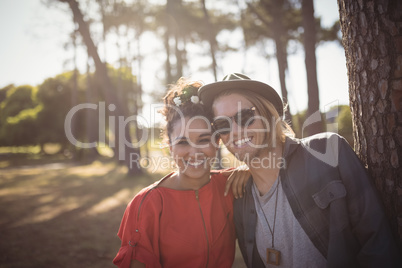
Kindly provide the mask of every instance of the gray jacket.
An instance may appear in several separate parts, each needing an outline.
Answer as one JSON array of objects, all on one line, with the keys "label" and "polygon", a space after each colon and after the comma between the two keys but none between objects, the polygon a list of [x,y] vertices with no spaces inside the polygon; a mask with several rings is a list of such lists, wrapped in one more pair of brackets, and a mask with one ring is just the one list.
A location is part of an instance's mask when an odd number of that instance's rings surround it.
[{"label": "gray jacket", "polygon": [[[399,254],[384,213],[381,201],[365,169],[348,143],[339,135],[331,133],[323,133],[302,140],[287,138],[284,149],[285,166],[280,170],[280,175],[282,186],[295,216],[315,246],[327,260],[327,267],[399,267]],[[249,180],[244,197],[234,201],[234,216],[239,245],[245,262],[248,267],[265,267],[256,248],[255,235],[257,216],[252,191],[252,180]]]}]

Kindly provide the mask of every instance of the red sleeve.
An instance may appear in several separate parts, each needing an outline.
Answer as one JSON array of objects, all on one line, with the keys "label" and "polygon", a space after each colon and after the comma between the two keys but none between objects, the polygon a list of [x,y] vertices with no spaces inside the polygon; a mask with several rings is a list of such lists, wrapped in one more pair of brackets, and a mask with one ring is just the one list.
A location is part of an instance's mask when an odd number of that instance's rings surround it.
[{"label": "red sleeve", "polygon": [[139,192],[128,205],[125,211],[118,233],[118,235],[122,242],[120,249],[113,261],[114,264],[119,267],[129,268],[132,260],[137,260],[143,263],[148,267],[161,267],[160,261],[159,240],[159,218],[162,208],[162,200],[158,189],[146,188]]}]

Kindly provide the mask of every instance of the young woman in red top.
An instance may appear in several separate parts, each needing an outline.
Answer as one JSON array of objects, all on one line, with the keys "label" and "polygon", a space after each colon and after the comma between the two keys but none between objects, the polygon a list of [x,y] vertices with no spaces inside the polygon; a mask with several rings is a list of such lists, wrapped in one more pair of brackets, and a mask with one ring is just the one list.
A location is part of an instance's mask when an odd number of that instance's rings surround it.
[{"label": "young woman in red top", "polygon": [[[227,179],[221,172],[211,171],[211,165],[216,155],[218,138],[211,133],[211,126],[207,118],[207,113],[199,102],[197,91],[202,83],[179,80],[178,84],[173,85],[164,99],[165,105],[162,111],[167,123],[166,132],[172,157],[178,168],[177,172],[170,173],[159,181],[141,190],[128,205],[122,220],[118,235],[122,241],[121,247],[113,262],[120,267],[231,267],[234,261],[235,247],[235,230],[233,222],[233,194],[223,196]],[[238,176],[239,181],[246,180],[247,176],[244,172]]]}]

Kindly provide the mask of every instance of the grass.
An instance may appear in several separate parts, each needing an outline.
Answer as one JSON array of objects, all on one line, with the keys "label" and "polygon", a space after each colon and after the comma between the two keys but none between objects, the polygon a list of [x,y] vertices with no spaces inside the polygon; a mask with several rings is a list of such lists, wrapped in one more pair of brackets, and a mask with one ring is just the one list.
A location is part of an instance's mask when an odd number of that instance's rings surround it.
[{"label": "grass", "polygon": [[125,206],[138,190],[157,179],[146,175],[132,179],[126,177],[126,169],[122,167],[116,167],[114,163],[106,163],[96,162],[90,165],[82,166],[66,166],[65,164],[2,170],[0,177],[0,239],[0,262],[2,267],[111,267],[111,261],[120,245],[116,235]]},{"label": "grass", "polygon": [[[87,165],[76,165],[70,161],[64,162],[57,162],[57,156],[50,159],[26,159],[22,162],[24,166],[2,168],[0,174],[0,267],[110,267],[114,267],[112,261],[120,246],[120,241],[116,234],[126,205],[139,190],[160,178],[164,174],[147,174],[133,178],[126,177],[126,167],[118,166],[113,162],[105,162],[97,161]],[[245,267],[240,255],[237,251],[235,267]],[[32,165],[28,163],[39,164],[41,165]]]}]

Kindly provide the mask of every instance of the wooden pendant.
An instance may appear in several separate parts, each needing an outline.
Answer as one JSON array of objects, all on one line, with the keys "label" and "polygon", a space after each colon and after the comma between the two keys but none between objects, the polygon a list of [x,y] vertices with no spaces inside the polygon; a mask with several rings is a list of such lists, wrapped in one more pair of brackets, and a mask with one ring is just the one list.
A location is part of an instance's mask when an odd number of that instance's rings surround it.
[{"label": "wooden pendant", "polygon": [[267,263],[270,264],[277,266],[279,266],[280,262],[280,251],[271,248],[267,248]]}]

